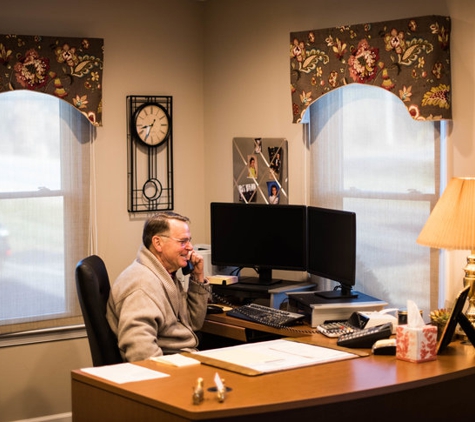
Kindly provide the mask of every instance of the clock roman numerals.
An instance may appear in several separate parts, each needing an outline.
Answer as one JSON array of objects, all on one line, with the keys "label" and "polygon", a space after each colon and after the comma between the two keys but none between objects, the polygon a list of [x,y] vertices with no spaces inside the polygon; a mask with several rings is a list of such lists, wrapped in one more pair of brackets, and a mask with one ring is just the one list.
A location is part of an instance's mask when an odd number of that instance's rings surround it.
[{"label": "clock roman numerals", "polygon": [[134,124],[136,135],[138,139],[149,146],[157,146],[167,141],[170,131],[170,118],[166,109],[160,103],[146,103],[139,107],[135,112],[135,122]]}]

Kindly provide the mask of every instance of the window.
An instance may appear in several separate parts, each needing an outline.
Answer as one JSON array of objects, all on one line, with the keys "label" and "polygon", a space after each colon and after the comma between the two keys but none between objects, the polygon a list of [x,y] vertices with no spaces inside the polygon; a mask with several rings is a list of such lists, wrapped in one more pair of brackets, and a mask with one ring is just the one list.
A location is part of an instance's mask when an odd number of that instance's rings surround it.
[{"label": "window", "polygon": [[[431,309],[437,308],[438,290],[438,255],[429,248],[417,244],[416,239],[439,196],[439,123],[412,120],[406,108],[396,96],[382,89],[358,84],[352,84],[333,91],[313,103],[310,110],[309,163],[310,196],[308,200],[311,205],[355,211],[357,215],[357,256],[356,289],[387,301],[390,307],[405,307],[408,299],[414,300],[427,317]],[[327,284],[325,288],[333,287]]]},{"label": "window", "polygon": [[82,322],[80,309],[76,297],[74,271],[76,263],[88,254],[89,240],[89,155],[91,127],[86,118],[70,105],[50,95],[21,90],[0,94],[0,126],[2,130],[0,141],[0,270],[0,333],[4,333],[73,324]]}]

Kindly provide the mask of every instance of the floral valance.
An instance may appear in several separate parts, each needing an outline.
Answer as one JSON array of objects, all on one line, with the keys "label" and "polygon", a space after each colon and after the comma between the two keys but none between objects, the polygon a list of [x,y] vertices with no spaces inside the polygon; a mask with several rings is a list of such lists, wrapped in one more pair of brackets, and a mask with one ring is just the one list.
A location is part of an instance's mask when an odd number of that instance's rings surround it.
[{"label": "floral valance", "polygon": [[290,33],[290,55],[293,122],[300,122],[307,108],[322,95],[350,83],[368,84],[383,88],[396,95],[403,101],[412,117],[419,120],[434,120],[451,119],[450,90],[451,86],[450,67],[450,38],[451,22],[449,17],[439,16],[422,17],[298,32]]},{"label": "floral valance", "polygon": [[0,89],[0,93],[20,89],[26,89],[53,95],[71,104],[87,117],[94,126],[102,126],[102,83],[103,61],[103,39],[89,38],[73,38],[38,36],[8,35],[0,35]]}]

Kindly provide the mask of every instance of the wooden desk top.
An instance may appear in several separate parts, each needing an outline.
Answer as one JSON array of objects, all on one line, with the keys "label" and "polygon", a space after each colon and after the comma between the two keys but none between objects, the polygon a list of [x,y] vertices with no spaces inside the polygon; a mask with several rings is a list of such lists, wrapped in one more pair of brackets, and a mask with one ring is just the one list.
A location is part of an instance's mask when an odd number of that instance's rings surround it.
[{"label": "wooden desk top", "polygon": [[[345,402],[363,398],[368,399],[392,393],[429,386],[452,380],[458,381],[464,377],[475,377],[475,348],[470,345],[464,345],[459,342],[454,342],[434,361],[417,364],[399,360],[394,356],[370,356],[251,377],[204,365],[182,368],[177,368],[151,361],[140,362],[136,364],[172,375],[161,379],[118,385],[93,376],[78,370],[72,371],[73,393],[81,397],[80,388],[86,386],[92,387],[98,392],[102,390],[178,416],[178,420],[221,420],[231,417],[244,417],[248,415],[269,414],[278,415],[286,411]],[[219,403],[215,394],[206,390],[214,385],[213,379],[217,371],[231,390],[223,404]],[[198,377],[203,377],[205,385],[205,401],[198,405],[192,405],[192,389]],[[310,336],[320,343],[325,341],[336,342],[320,334]],[[217,322],[226,323],[225,316],[213,315],[212,319]],[[244,326],[253,323],[243,322]]]}]

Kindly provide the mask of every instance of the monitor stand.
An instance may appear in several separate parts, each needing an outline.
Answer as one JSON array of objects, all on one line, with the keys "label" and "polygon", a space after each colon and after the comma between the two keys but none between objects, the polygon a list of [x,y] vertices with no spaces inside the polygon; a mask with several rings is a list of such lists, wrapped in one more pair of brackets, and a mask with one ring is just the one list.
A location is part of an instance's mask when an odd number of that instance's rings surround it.
[{"label": "monitor stand", "polygon": [[255,285],[268,286],[280,283],[282,281],[278,279],[264,280],[262,280],[258,277],[241,277],[243,278],[239,278],[239,284]]},{"label": "monitor stand", "polygon": [[357,298],[358,296],[357,292],[355,292],[350,288],[344,286],[340,286],[340,289],[328,291],[316,291],[315,294],[316,295],[323,298],[331,300],[340,299],[342,299]]},{"label": "monitor stand", "polygon": [[255,271],[257,271],[259,276],[257,277],[244,277],[239,279],[239,283],[244,284],[253,284],[257,285],[268,286],[282,282],[280,280],[272,278],[272,269],[259,269]]}]

